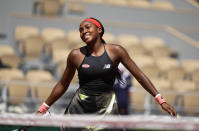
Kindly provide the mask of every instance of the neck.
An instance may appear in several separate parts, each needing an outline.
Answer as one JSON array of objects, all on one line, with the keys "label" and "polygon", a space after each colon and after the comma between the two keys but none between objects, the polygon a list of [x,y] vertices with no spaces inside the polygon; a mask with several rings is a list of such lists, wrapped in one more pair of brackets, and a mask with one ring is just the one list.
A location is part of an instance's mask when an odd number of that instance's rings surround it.
[{"label": "neck", "polygon": [[89,53],[93,55],[93,56],[97,56],[101,55],[104,51],[104,46],[102,42],[100,41],[102,40],[98,40],[94,43],[87,44],[88,49]]}]

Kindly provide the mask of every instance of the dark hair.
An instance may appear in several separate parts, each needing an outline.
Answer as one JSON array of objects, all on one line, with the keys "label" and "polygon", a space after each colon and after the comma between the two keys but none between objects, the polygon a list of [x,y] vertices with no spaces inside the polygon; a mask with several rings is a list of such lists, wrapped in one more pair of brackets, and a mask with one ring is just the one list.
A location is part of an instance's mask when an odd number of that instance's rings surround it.
[{"label": "dark hair", "polygon": [[98,21],[101,26],[102,30],[101,37],[102,43],[106,44],[104,43],[106,43],[104,39],[102,38],[104,34],[105,30],[104,31],[104,26],[102,24],[98,19],[91,17],[88,18],[93,19],[97,21],[97,23]]}]

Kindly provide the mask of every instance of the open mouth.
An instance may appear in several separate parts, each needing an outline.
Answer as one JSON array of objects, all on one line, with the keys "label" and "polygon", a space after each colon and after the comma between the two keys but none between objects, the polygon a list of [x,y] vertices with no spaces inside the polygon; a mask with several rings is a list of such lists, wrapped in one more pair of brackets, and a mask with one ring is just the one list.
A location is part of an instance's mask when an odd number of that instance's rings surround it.
[{"label": "open mouth", "polygon": [[91,37],[90,33],[86,33],[84,36],[84,38],[85,40],[90,38]]}]

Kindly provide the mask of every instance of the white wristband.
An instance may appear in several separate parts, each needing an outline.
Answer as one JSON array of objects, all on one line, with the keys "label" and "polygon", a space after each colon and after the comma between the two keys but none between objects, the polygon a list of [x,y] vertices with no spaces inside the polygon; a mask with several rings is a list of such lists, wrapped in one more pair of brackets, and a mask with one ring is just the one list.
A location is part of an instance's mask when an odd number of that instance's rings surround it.
[{"label": "white wristband", "polygon": [[161,94],[159,93],[154,97],[156,98]]},{"label": "white wristband", "polygon": [[44,102],[43,104],[47,107],[49,108],[51,107]]}]

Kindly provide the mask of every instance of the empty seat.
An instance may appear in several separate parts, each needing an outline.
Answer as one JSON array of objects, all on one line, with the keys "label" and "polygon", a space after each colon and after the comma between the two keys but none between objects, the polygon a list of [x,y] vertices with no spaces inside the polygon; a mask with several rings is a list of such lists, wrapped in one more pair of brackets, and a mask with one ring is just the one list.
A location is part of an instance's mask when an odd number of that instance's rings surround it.
[{"label": "empty seat", "polygon": [[65,37],[61,38],[58,38],[52,41],[47,44],[43,45],[46,47],[44,47],[45,49],[45,53],[47,56],[51,56],[52,57],[53,50],[59,50],[57,49],[66,50],[71,49],[73,45],[70,44],[69,40]]},{"label": "empty seat", "polygon": [[43,48],[44,44],[44,40],[43,37],[42,37],[39,35],[32,35],[28,37],[27,37],[24,42],[23,45],[23,51],[25,55],[25,58],[28,59],[39,59],[41,55]]},{"label": "empty seat", "polygon": [[179,67],[179,61],[177,59],[166,57],[160,57],[156,58],[155,62],[157,66],[158,66],[162,73],[163,72],[164,72],[169,69],[175,67]]},{"label": "empty seat", "polygon": [[178,80],[174,82],[172,88],[173,86],[173,88],[175,91],[184,93],[185,91],[185,93],[188,92],[196,91],[196,83],[192,81],[186,80]]},{"label": "empty seat", "polygon": [[6,55],[0,56],[0,58],[3,64],[8,66],[12,68],[18,68],[21,62],[21,58],[15,54],[8,54],[10,55]]},{"label": "empty seat", "polygon": [[53,49],[52,52],[52,58],[53,62],[57,64],[58,63],[64,61],[66,62],[66,60],[68,56],[68,55],[70,52],[70,50],[68,49]]},{"label": "empty seat", "polygon": [[164,40],[158,37],[154,36],[146,36],[142,38],[141,41],[141,45],[142,43],[144,47],[149,50],[153,49],[153,48],[165,46],[164,41]]},{"label": "empty seat", "polygon": [[89,3],[102,4],[104,3],[104,0],[83,0],[83,2]]},{"label": "empty seat", "polygon": [[141,68],[145,66],[153,66],[155,63],[154,59],[152,57],[144,55],[135,55],[137,56],[133,56],[132,58],[134,61],[138,66],[139,67]]},{"label": "empty seat", "polygon": [[195,59],[186,59],[182,61],[182,66],[188,74],[189,73],[190,73],[197,69],[199,69],[199,60]]},{"label": "empty seat", "polygon": [[191,74],[192,78],[193,81],[198,82],[199,82],[199,69],[194,70]]},{"label": "empty seat", "polygon": [[154,78],[158,78],[160,73],[160,72],[159,68],[155,65],[148,65],[141,67],[141,69],[144,73],[144,74],[151,79]]},{"label": "empty seat", "polygon": [[143,112],[145,111],[145,107],[144,104],[145,106],[146,97],[146,93],[147,93],[144,89],[140,88],[141,89],[134,88],[134,89],[130,91],[130,102],[131,108],[133,112]]},{"label": "empty seat", "polygon": [[12,68],[11,69],[7,68],[9,69],[0,69],[0,80],[8,80],[6,81],[13,80],[23,80],[25,78],[24,75],[24,74],[21,70]]},{"label": "empty seat", "polygon": [[150,50],[150,53],[154,58],[159,57],[170,57],[172,52],[167,46],[159,46],[161,47],[156,47]]},{"label": "empty seat", "polygon": [[167,79],[171,82],[173,82],[177,80],[184,80],[185,78],[185,72],[183,68],[181,67],[172,67],[166,70],[166,71],[161,73],[161,77],[165,79]]},{"label": "empty seat", "polygon": [[138,37],[134,35],[126,34],[122,34],[118,36],[117,39],[117,43],[121,45],[125,48],[127,49],[130,48],[135,44],[139,44],[139,42],[140,42]]},{"label": "empty seat", "polygon": [[109,32],[105,32],[107,33],[104,33],[103,38],[107,44],[108,43],[115,44],[116,40],[115,35]]},{"label": "empty seat", "polygon": [[152,7],[157,9],[166,10],[174,10],[175,8],[173,4],[171,2],[167,1],[156,1],[152,2]]},{"label": "empty seat", "polygon": [[54,81],[54,78],[49,71],[41,70],[29,70],[26,75],[26,79],[31,82],[32,81],[38,82],[39,81]]},{"label": "empty seat", "polygon": [[12,46],[3,44],[0,44],[0,56],[7,55],[11,55],[15,54],[15,52]]},{"label": "empty seat", "polygon": [[105,0],[104,2],[105,4],[116,5],[123,6],[127,6],[127,1],[125,0]]},{"label": "empty seat", "polygon": [[146,0],[129,0],[127,1],[129,6],[137,7],[142,8],[150,8],[151,6],[150,2]]},{"label": "empty seat", "polygon": [[48,27],[50,28],[46,28],[42,29],[41,34],[45,41],[45,43],[47,43],[51,41],[59,38],[63,38],[66,37],[65,31],[61,29],[53,27]]},{"label": "empty seat", "polygon": [[199,113],[199,100],[198,102],[199,98],[199,97],[198,93],[194,92],[196,93],[185,93],[184,96],[184,113],[187,115],[191,115],[195,116],[196,115]]},{"label": "empty seat", "polygon": [[50,42],[52,48],[55,49],[72,49],[73,47],[74,46],[70,44],[68,39],[65,37],[61,38],[59,38],[54,40]]},{"label": "empty seat", "polygon": [[71,2],[67,4],[67,10],[71,13],[84,13],[85,11],[85,7],[84,3],[83,3],[80,1],[71,1]]},{"label": "empty seat", "polygon": [[52,81],[48,81],[42,82],[41,81],[37,83],[33,83],[31,84],[32,96],[37,98],[38,102],[39,106],[40,105],[47,99],[56,83],[57,82]]},{"label": "empty seat", "polygon": [[15,30],[15,40],[18,41],[26,39],[28,36],[33,35],[38,35],[39,33],[39,28],[35,27],[36,26],[24,25],[18,25]]},{"label": "empty seat", "polygon": [[72,47],[71,48],[79,46],[81,43],[85,43],[81,40],[80,35],[80,33],[76,30],[69,30],[67,33],[67,37],[69,41],[70,45],[72,45]]},{"label": "empty seat", "polygon": [[12,80],[14,81],[9,81],[7,84],[9,97],[7,98],[9,98],[8,101],[9,105],[16,105],[25,104],[26,100],[31,99],[28,96],[29,86],[28,82],[24,81],[18,81]]},{"label": "empty seat", "polygon": [[158,78],[152,78],[151,80],[153,84],[157,89],[158,90],[163,91],[161,92],[167,91],[171,91],[172,88],[171,85],[170,81],[166,79]]},{"label": "empty seat", "polygon": [[145,48],[144,47],[142,44],[137,44],[132,46],[130,47],[132,48],[128,48],[126,49],[131,57],[133,57],[139,55],[150,55],[150,52]]},{"label": "empty seat", "polygon": [[199,90],[199,69],[194,70],[191,74],[191,80],[195,82],[196,84],[196,88],[198,92]]},{"label": "empty seat", "polygon": [[60,2],[60,0],[44,0],[42,4],[43,4],[42,7],[42,11],[45,17],[46,16],[57,16],[61,10],[61,7],[63,3]]}]

